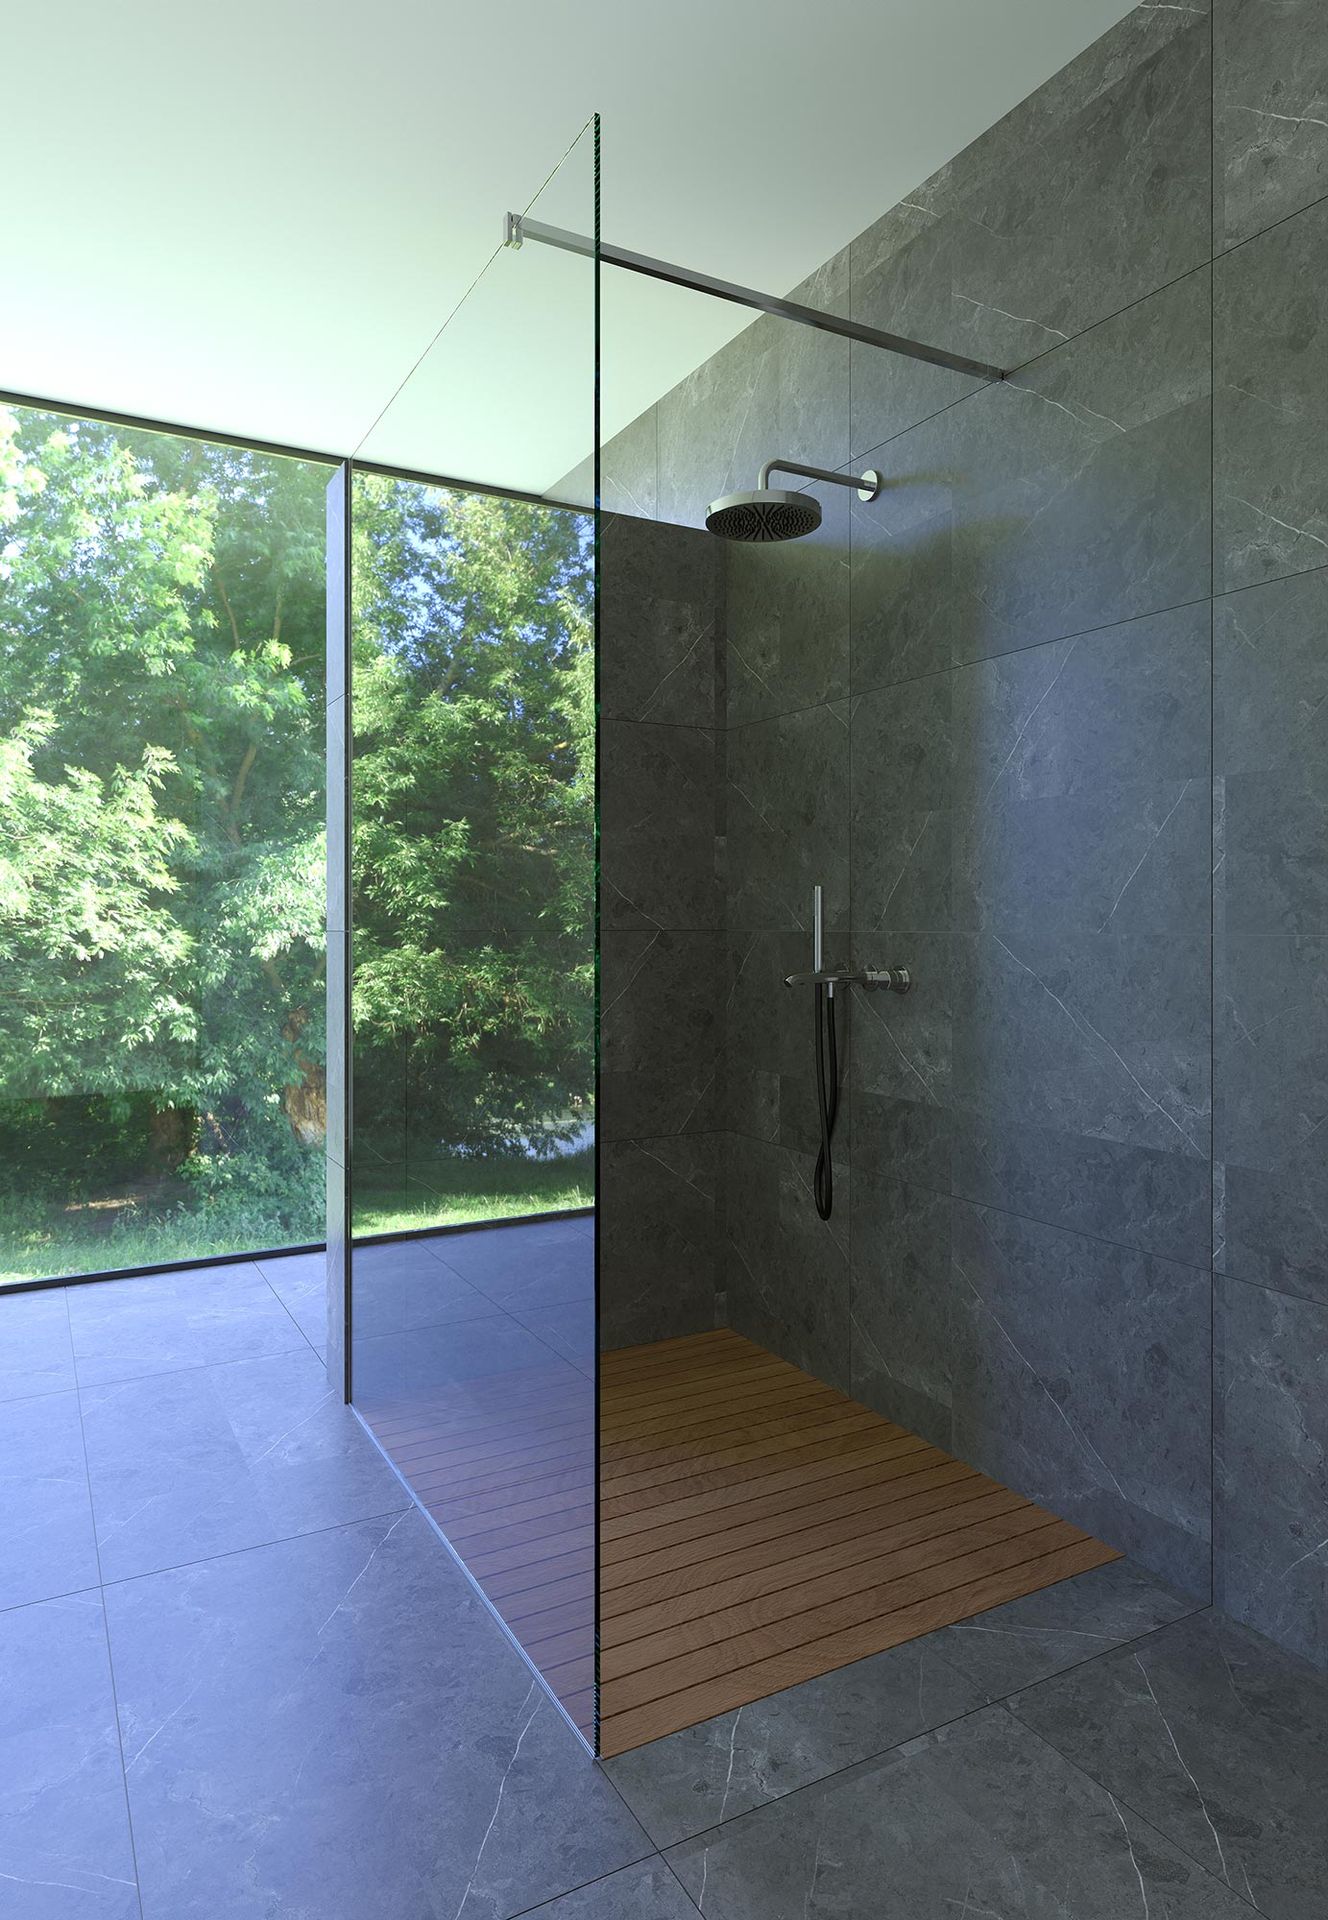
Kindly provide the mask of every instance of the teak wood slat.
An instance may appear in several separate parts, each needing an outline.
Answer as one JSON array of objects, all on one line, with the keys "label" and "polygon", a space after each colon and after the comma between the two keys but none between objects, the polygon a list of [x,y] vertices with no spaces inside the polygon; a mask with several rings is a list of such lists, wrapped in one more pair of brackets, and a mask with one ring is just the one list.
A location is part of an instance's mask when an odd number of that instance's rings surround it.
[{"label": "teak wood slat", "polygon": [[[378,1438],[578,1726],[592,1734],[598,1661],[601,1752],[616,1754],[1118,1558],[1112,1549],[737,1334],[725,1329],[602,1356],[598,1469],[593,1457],[596,1415],[590,1382],[544,1368],[450,1385],[433,1394],[363,1409]],[[599,1645],[595,1648],[597,1570]]]},{"label": "teak wood slat", "polygon": [[[602,1356],[600,1409],[600,1747],[605,1756],[622,1752],[1119,1557],[1113,1550],[730,1331]],[[549,1672],[570,1677],[583,1669],[574,1632],[542,1631],[530,1615]],[[557,1607],[543,1617],[543,1627],[556,1628]]]}]

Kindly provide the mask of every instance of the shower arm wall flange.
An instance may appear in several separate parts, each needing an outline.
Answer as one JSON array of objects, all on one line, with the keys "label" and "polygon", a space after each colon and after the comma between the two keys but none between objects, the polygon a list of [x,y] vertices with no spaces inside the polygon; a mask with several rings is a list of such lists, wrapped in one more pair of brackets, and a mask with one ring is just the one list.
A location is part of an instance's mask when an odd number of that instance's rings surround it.
[{"label": "shower arm wall flange", "polygon": [[850,475],[778,458],[765,462],[760,471],[757,486],[759,491],[768,491],[771,472],[776,471],[856,489],[860,500],[866,502],[873,500],[883,484],[881,476],[876,470],[868,470],[859,475]]},{"label": "shower arm wall flange", "polygon": [[688,289],[986,381],[1006,379],[1005,369],[797,303],[620,247],[510,211],[504,215],[503,246],[519,250],[526,239],[598,260],[606,264]]}]

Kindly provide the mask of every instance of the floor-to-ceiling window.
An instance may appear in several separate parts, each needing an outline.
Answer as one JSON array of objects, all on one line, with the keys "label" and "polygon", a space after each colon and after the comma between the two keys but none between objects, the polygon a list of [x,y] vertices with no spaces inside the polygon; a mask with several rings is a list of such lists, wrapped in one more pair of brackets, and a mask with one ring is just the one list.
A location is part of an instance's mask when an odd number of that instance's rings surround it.
[{"label": "floor-to-ceiling window", "polygon": [[0,1284],[316,1242],[323,1238],[324,1036],[324,469],[319,463],[27,407],[0,406]]}]

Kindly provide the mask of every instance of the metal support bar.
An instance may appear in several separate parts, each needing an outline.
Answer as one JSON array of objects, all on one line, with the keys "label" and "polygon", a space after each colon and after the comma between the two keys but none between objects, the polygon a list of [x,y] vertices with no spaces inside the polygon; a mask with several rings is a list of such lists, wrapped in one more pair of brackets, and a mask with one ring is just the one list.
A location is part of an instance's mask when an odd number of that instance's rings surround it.
[{"label": "metal support bar", "polygon": [[[666,282],[895,353],[984,380],[995,381],[1006,377],[1004,369],[771,295],[602,242],[597,253],[602,263]],[[526,239],[567,251],[591,257],[597,252],[592,238],[511,212],[505,214],[503,244],[518,250]]]}]

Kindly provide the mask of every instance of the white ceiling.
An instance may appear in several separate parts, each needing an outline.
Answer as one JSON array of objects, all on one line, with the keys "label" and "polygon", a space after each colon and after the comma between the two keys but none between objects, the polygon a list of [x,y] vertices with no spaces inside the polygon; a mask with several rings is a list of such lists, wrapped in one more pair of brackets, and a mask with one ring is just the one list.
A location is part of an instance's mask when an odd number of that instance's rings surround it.
[{"label": "white ceiling", "polygon": [[[558,0],[116,0],[11,1],[4,17],[6,214],[0,252],[0,388],[334,452],[353,449],[491,255],[505,208],[525,206],[593,109],[603,115],[602,229],[607,239],[771,291],[785,291],[1130,10],[1121,0]],[[589,452],[584,269],[505,252],[434,354],[431,404],[422,379],[392,408],[367,445],[374,457],[541,490]],[[637,284],[605,291],[605,429],[613,432],[748,321],[739,309]],[[544,217],[589,213],[586,164],[574,154]]]}]

